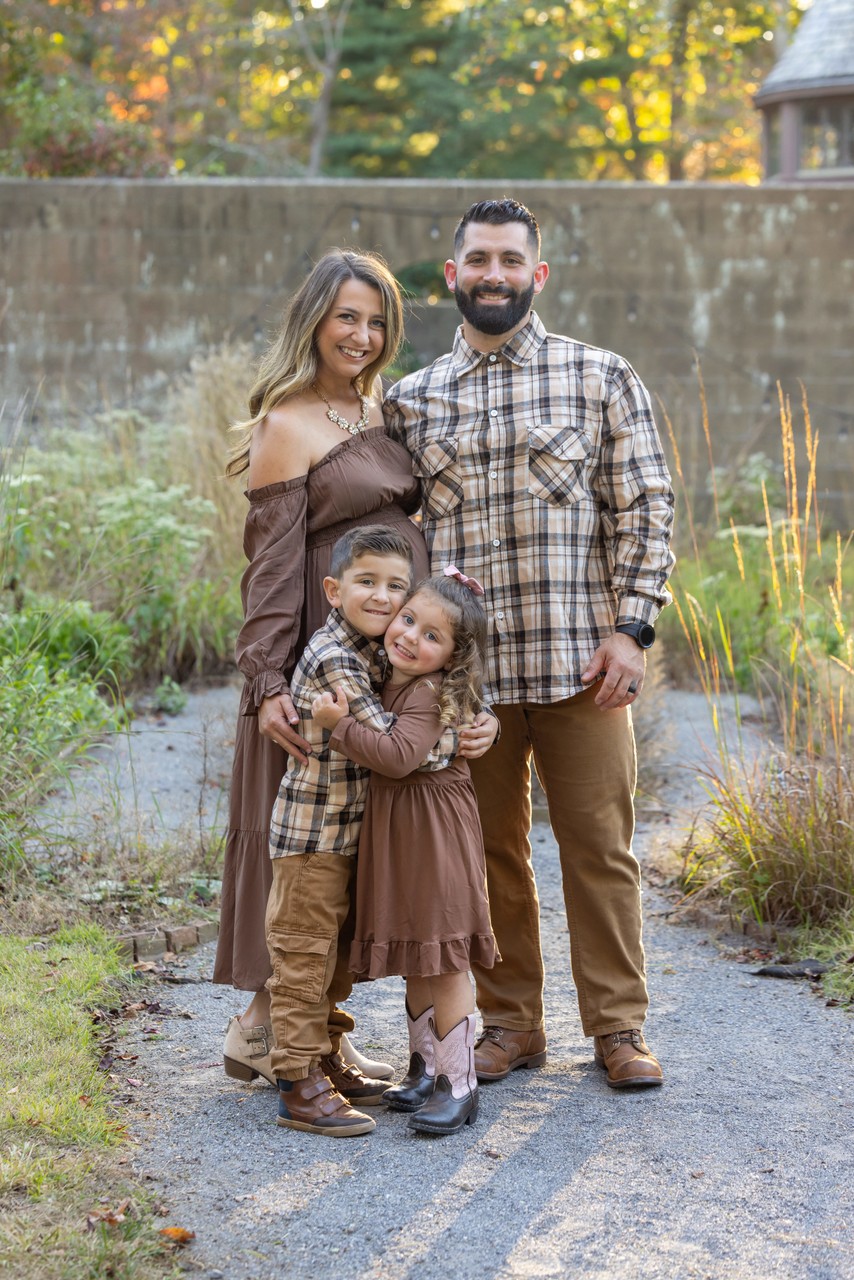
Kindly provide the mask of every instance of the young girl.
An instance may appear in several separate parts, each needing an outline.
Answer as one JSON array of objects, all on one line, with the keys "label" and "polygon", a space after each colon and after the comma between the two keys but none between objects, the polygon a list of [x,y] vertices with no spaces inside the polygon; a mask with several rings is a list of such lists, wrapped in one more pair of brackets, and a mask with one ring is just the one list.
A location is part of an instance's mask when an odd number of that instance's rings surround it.
[{"label": "young girl", "polygon": [[381,697],[385,709],[398,715],[391,733],[382,734],[353,720],[342,695],[321,694],[313,703],[312,716],[332,732],[330,745],[372,771],[360,842],[356,894],[356,920],[350,967],[359,979],[402,974],[407,978],[406,1008],[411,1054],[408,1076],[383,1098],[393,1108],[414,1113],[408,1127],[434,1134],[450,1134],[477,1119],[478,1097],[473,1054],[475,1023],[471,962],[490,968],[498,958],[489,918],[482,834],[467,762],[458,756],[423,765],[445,726],[468,723],[481,709],[481,682],[486,626],[479,585],[450,565],[443,574],[427,579],[415,589],[385,632],[385,647],[392,670]]}]

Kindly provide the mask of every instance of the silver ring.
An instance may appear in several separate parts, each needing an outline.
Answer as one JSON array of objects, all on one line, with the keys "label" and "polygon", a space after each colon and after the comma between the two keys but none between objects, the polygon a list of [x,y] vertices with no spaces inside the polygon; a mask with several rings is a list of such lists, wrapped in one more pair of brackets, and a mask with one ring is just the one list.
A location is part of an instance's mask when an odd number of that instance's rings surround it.
[{"label": "silver ring", "polygon": [[628,693],[632,694],[636,694],[638,689],[637,681],[629,684],[628,689]]}]

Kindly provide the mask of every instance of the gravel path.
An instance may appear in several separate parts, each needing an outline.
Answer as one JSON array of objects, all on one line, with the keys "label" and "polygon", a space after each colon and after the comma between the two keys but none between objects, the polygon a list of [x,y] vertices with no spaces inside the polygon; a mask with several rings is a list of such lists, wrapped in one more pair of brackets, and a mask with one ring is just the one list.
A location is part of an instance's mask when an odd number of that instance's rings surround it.
[{"label": "gravel path", "polygon": [[[646,1035],[665,1066],[666,1084],[661,1090],[624,1094],[608,1089],[580,1029],[571,979],[556,848],[547,824],[537,824],[533,834],[546,955],[549,1058],[546,1067],[482,1088],[479,1122],[453,1138],[429,1139],[408,1133],[405,1115],[378,1110],[375,1134],[334,1142],[276,1127],[274,1090],[226,1080],[221,1068],[221,1040],[227,1018],[241,1007],[231,991],[210,984],[213,944],[181,959],[174,970],[187,984],[157,987],[153,997],[172,1013],[154,1010],[127,1024],[126,1052],[138,1054],[130,1119],[139,1141],[135,1162],[168,1210],[167,1223],[196,1232],[183,1264],[212,1280],[308,1280],[333,1275],[349,1280],[496,1280],[571,1277],[688,1280],[843,1280],[854,1275],[854,1078],[847,1072],[853,1044],[851,1017],[825,1006],[803,983],[756,978],[701,931],[673,920],[668,902],[652,890],[645,891],[647,961],[652,1008]],[[671,778],[661,811],[638,827],[637,852],[643,862],[666,825],[678,829],[697,802],[693,776],[710,734],[703,700],[668,694],[667,718],[674,727]],[[402,982],[388,979],[357,989],[352,1002],[363,1050],[405,1065]],[[204,693],[193,700],[184,717],[208,723]],[[168,773],[179,772],[174,740]]]}]

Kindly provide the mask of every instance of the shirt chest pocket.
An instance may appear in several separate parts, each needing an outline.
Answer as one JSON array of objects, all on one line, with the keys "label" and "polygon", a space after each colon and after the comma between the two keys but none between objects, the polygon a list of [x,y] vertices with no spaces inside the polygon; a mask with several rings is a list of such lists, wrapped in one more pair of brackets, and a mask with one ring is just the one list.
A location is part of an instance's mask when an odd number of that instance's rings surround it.
[{"label": "shirt chest pocket", "polygon": [[464,494],[457,442],[452,436],[428,442],[416,450],[413,456],[413,471],[421,482],[423,507],[425,516],[431,519],[443,519],[462,503]]},{"label": "shirt chest pocket", "polygon": [[578,430],[572,427],[548,424],[539,424],[528,427],[529,462],[528,491],[532,496],[553,506],[564,507],[578,502],[586,493],[585,470],[589,449],[588,441]]}]

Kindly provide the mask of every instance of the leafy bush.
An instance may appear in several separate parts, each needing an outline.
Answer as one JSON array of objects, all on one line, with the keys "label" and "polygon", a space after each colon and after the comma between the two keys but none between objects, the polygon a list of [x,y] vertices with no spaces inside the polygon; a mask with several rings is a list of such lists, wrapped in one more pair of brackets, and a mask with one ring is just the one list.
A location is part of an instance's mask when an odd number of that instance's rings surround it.
[{"label": "leafy bush", "polygon": [[178,683],[170,676],[166,676],[160,683],[155,691],[153,699],[153,709],[169,715],[178,715],[185,707],[188,700],[187,695]]},{"label": "leafy bush", "polygon": [[13,149],[4,156],[7,171],[20,172],[31,178],[105,177],[162,177],[168,175],[170,164],[151,129],[144,123],[116,118],[95,95],[61,78],[49,88],[34,77],[24,77],[10,95],[7,106],[18,122]]},{"label": "leafy bush", "polygon": [[[116,415],[112,425],[114,450],[105,450],[105,439],[83,429],[61,448],[55,440],[29,452],[26,468],[9,484],[10,496],[2,533],[6,545],[5,572],[26,601],[30,593],[88,600],[94,617],[110,616],[117,635],[124,631],[130,638],[129,652],[120,656],[123,675],[137,683],[169,674],[180,678],[222,668],[229,661],[240,615],[238,559],[240,555],[239,537],[226,552],[218,527],[222,521],[213,501],[194,492],[188,480],[165,486],[145,473],[147,451],[157,453],[158,431],[135,415]],[[225,568],[225,557],[230,551],[233,567]],[[86,482],[98,474],[98,486]]]},{"label": "leafy bush", "polygon": [[87,600],[74,600],[64,603],[48,596],[37,596],[18,611],[0,613],[0,654],[19,655],[37,652],[52,676],[63,671],[68,676],[85,677],[116,690],[129,677],[131,640],[128,628],[107,612],[95,610]]}]

